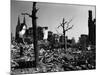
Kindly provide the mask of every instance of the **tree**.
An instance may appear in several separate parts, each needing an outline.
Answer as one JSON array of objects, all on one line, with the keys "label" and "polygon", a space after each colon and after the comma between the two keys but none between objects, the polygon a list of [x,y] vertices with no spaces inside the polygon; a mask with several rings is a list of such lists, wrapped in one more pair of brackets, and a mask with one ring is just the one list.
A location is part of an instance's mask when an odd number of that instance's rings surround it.
[{"label": "tree", "polygon": [[33,32],[33,36],[34,42],[33,40],[34,46],[35,58],[36,68],[38,65],[38,56],[37,43],[37,27],[36,18],[37,20],[36,14],[38,10],[36,7],[36,2],[33,2],[32,14],[31,15],[27,13],[22,13],[22,15],[28,15],[31,19],[32,17],[32,24]]},{"label": "tree", "polygon": [[[67,46],[66,48],[67,45],[66,44],[67,40],[66,42],[66,36],[65,36],[67,31],[73,28],[73,25],[69,27],[69,25],[72,20],[72,19],[69,21],[65,21],[65,18],[63,18],[62,23],[56,28],[62,27],[63,29],[64,42],[64,47],[66,50]],[[68,26],[65,26],[66,25]]]}]

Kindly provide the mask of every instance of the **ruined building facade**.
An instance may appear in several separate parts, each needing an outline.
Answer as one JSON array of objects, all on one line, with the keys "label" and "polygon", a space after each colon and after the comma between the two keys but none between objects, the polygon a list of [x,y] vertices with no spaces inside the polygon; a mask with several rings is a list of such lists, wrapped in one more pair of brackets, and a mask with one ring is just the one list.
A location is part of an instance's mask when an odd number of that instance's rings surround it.
[{"label": "ruined building facade", "polygon": [[18,16],[18,22],[16,28],[15,39],[17,43],[23,43],[23,38],[26,32],[27,28],[26,21],[25,22],[25,18],[24,16],[23,23],[20,23],[20,18]]},{"label": "ruined building facade", "polygon": [[93,19],[92,16],[92,11],[90,9],[88,13],[89,13],[88,21],[88,25],[89,35],[88,33],[89,37],[89,42],[93,45],[97,44],[96,43],[96,19]]}]

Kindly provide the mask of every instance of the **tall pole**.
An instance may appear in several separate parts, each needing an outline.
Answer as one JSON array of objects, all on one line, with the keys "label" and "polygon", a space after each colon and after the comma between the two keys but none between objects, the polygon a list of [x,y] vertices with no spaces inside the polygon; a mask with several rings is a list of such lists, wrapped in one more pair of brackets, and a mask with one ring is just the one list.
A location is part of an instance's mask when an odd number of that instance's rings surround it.
[{"label": "tall pole", "polygon": [[36,68],[38,65],[38,56],[37,43],[37,27],[36,18],[37,20],[36,13],[37,11],[36,6],[36,2],[33,2],[33,6],[32,15],[32,22],[33,32],[33,36],[34,48],[35,58]]},{"label": "tall pole", "polygon": [[36,24],[37,18],[36,14],[38,10],[37,8],[36,10],[36,2],[33,2],[32,13],[32,15],[31,15],[27,13],[22,13],[22,15],[27,15],[32,18],[32,22],[33,34],[33,39],[34,47],[35,59],[35,65],[37,68],[38,64],[38,56],[37,43],[37,22]]}]

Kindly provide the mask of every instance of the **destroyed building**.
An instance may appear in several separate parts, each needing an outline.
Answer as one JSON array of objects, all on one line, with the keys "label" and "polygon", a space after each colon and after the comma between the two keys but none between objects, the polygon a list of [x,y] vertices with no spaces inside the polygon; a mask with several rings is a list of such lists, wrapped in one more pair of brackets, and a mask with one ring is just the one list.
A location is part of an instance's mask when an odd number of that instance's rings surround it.
[{"label": "destroyed building", "polygon": [[89,35],[88,33],[90,43],[93,45],[97,44],[96,43],[96,19],[95,18],[93,19],[92,15],[92,11],[90,9],[88,12],[89,15],[88,20],[88,25]]}]

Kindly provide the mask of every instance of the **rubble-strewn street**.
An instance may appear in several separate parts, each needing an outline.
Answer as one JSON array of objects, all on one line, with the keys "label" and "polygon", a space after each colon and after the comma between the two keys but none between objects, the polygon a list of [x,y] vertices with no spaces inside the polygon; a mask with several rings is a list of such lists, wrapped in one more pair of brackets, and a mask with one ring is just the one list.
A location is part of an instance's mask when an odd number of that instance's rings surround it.
[{"label": "rubble-strewn street", "polygon": [[[39,64],[37,68],[32,68],[32,66],[31,68],[33,62],[33,67],[34,66],[34,62],[33,61],[36,59],[34,59],[33,44],[27,45],[17,44],[15,41],[11,46],[11,65],[12,69],[11,67],[13,73],[30,73],[45,72],[56,72],[61,71],[59,72],[66,71],[81,70],[95,69],[95,49],[93,50],[89,50],[83,51],[76,48],[69,48],[66,50],[62,48],[54,49],[50,50],[52,49],[46,49],[48,50],[42,49],[44,48],[39,49],[39,61],[38,65]],[[20,47],[22,47],[24,51],[23,52],[23,56],[20,56]],[[20,62],[22,63],[22,61],[24,65],[26,63],[26,64],[28,65],[25,65],[23,67],[19,67],[21,66]],[[27,64],[27,63],[25,62],[30,61],[32,62],[28,62],[30,64]],[[30,67],[29,65],[30,65],[31,65]]]}]

